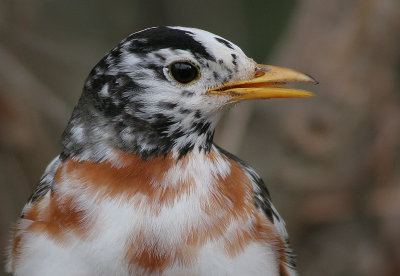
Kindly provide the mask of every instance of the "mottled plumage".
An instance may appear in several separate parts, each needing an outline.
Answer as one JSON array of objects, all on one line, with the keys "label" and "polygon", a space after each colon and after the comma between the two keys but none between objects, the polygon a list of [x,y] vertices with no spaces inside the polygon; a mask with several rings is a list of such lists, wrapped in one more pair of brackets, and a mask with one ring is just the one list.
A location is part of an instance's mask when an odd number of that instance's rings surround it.
[{"label": "mottled plumage", "polygon": [[[243,275],[295,275],[294,261],[288,248],[285,224],[272,204],[268,191],[258,174],[241,160],[213,144],[214,131],[221,113],[237,100],[255,98],[246,91],[259,89],[288,92],[284,88],[276,87],[277,83],[294,80],[309,81],[309,77],[293,71],[286,77],[275,77],[264,81],[275,69],[257,64],[232,43],[216,35],[197,29],[177,27],[156,27],[132,34],[115,47],[94,67],[85,83],[82,95],[62,136],[63,151],[48,166],[39,184],[26,205],[16,227],[7,268],[16,275]],[[261,83],[253,84],[255,78]],[[251,79],[251,84],[242,82]]]}]

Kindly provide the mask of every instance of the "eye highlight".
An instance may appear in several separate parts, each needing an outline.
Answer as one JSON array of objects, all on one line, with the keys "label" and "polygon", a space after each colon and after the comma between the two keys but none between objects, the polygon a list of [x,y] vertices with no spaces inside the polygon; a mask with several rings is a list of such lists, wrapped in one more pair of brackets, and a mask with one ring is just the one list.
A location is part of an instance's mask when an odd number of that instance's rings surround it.
[{"label": "eye highlight", "polygon": [[173,63],[169,66],[169,70],[172,77],[179,83],[183,84],[187,84],[195,80],[199,77],[200,73],[198,68],[194,65],[192,63],[183,61]]}]

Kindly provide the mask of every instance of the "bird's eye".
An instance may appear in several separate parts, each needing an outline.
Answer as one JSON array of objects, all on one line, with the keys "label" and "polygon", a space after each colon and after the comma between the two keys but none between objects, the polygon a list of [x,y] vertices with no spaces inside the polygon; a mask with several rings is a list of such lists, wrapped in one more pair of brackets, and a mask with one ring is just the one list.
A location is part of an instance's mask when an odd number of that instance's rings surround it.
[{"label": "bird's eye", "polygon": [[179,61],[181,62],[176,62],[170,65],[170,73],[173,78],[178,82],[182,84],[187,84],[191,82],[199,77],[199,69],[191,63],[187,62]]}]

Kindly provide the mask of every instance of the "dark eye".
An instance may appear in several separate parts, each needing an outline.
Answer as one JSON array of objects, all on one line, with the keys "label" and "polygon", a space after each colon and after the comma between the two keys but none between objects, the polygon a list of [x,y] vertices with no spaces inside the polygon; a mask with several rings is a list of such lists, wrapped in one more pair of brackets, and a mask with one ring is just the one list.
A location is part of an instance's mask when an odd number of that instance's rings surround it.
[{"label": "dark eye", "polygon": [[197,67],[192,64],[188,62],[177,62],[170,65],[170,72],[173,78],[178,82],[182,84],[186,84],[189,83],[199,77],[199,71]]}]

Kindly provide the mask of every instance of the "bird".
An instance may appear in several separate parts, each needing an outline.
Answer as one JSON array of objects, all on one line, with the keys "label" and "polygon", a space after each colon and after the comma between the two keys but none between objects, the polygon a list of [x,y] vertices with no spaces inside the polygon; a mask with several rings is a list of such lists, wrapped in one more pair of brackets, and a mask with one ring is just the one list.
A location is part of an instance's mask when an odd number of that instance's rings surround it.
[{"label": "bird", "polygon": [[19,276],[82,275],[297,275],[293,253],[290,248],[285,223],[272,203],[268,190],[260,176],[247,163],[213,143],[215,129],[222,114],[242,100],[307,97],[312,96],[311,92],[286,86],[287,81],[317,83],[311,76],[292,69],[268,65],[258,64],[233,43],[219,36],[200,29],[174,26],[150,27],[130,35],[111,50],[94,66],[85,82],[81,96],[62,135],[62,151],[47,167],[39,183],[26,204],[15,226],[8,252],[7,271]]}]

